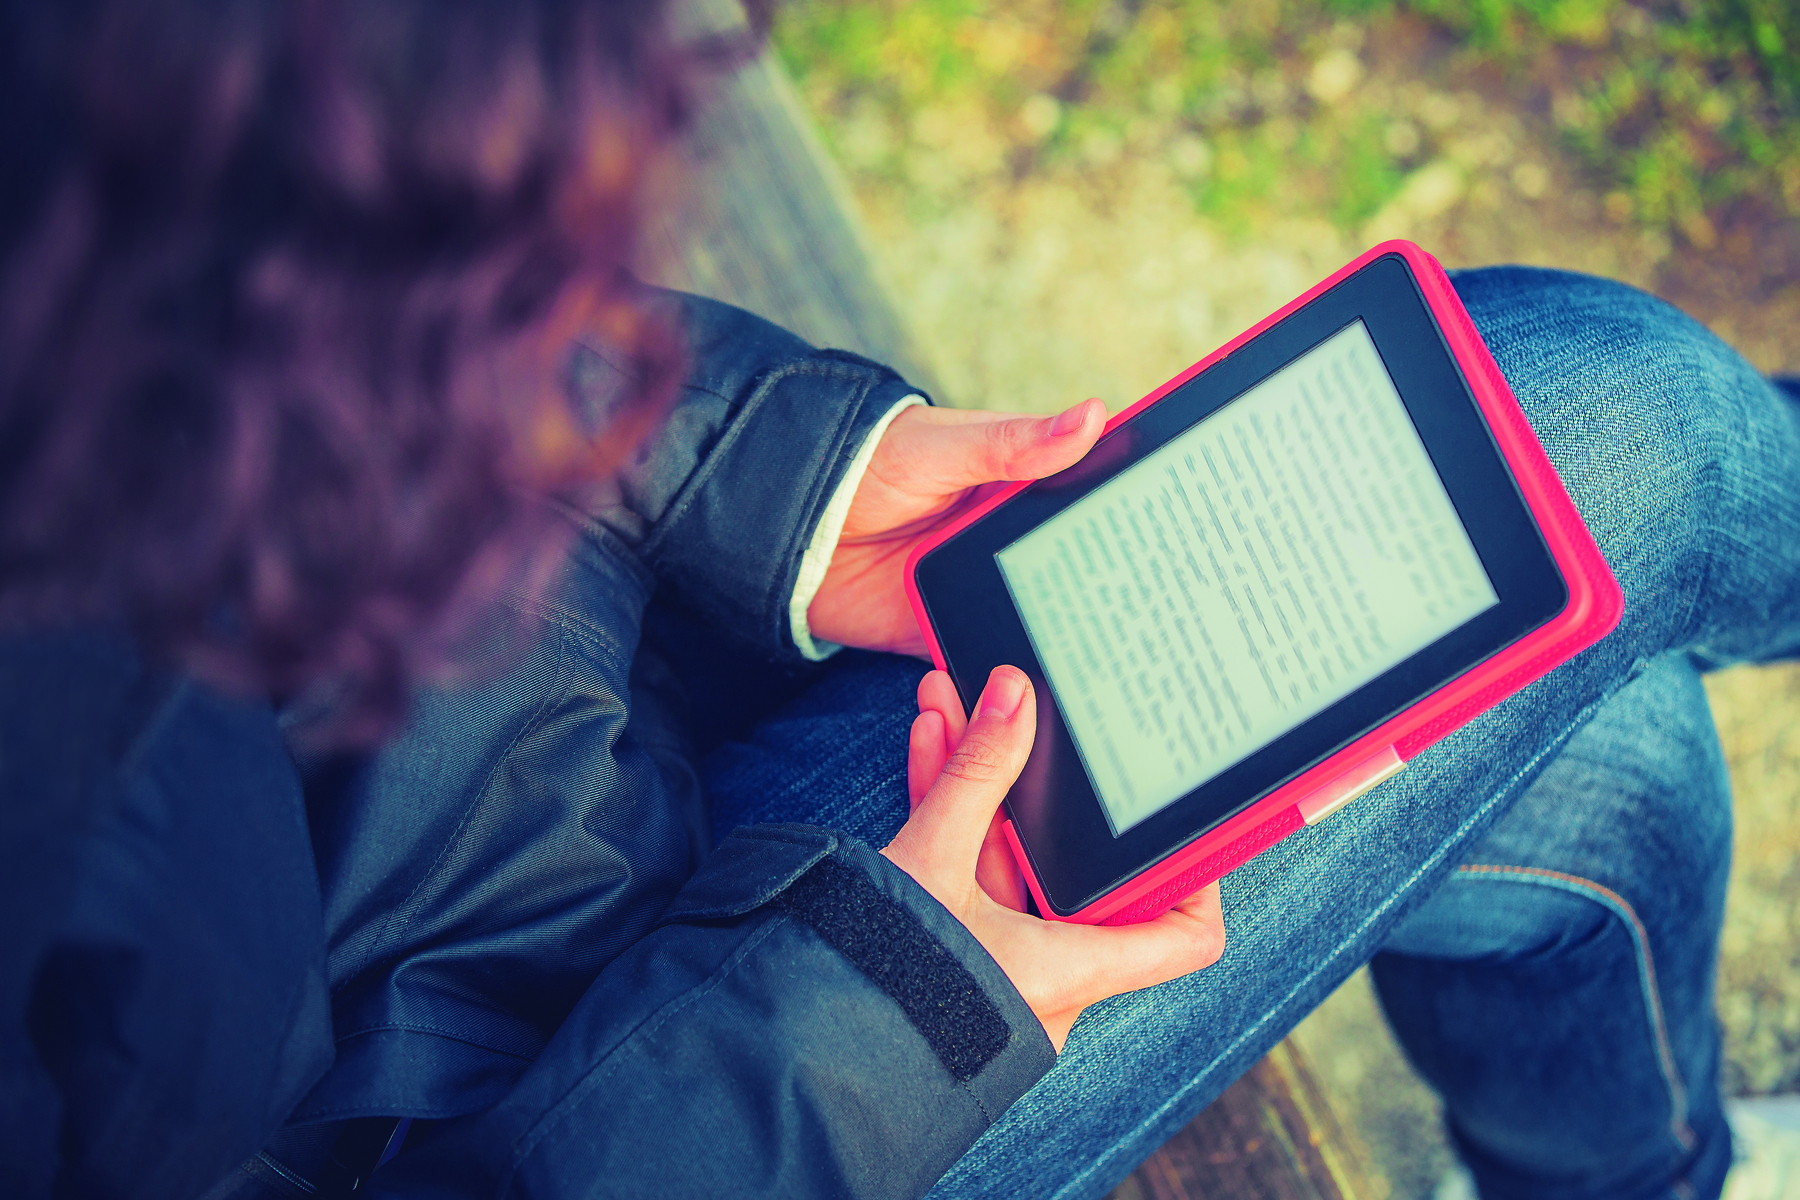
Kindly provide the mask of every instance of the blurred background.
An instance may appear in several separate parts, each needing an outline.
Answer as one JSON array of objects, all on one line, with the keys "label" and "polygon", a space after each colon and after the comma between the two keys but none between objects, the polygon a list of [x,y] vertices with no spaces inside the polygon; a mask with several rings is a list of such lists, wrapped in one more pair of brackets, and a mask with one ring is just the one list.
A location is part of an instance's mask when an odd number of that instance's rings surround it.
[{"label": "blurred background", "polygon": [[[1049,412],[1091,395],[1122,408],[1381,238],[1412,237],[1452,267],[1517,261],[1613,275],[1664,296],[1700,318],[1766,370],[1800,373],[1800,5],[1790,0],[1232,0],[787,0],[779,10],[774,45],[852,194],[876,261],[950,404]],[[1719,987],[1728,1045],[1727,1088],[1736,1095],[1800,1091],[1800,811],[1800,670],[1742,667],[1713,678],[1710,689],[1738,791],[1737,855]],[[1449,1162],[1432,1101],[1400,1059],[1360,974],[1300,1029],[1300,1041],[1389,1196],[1426,1197]]]}]

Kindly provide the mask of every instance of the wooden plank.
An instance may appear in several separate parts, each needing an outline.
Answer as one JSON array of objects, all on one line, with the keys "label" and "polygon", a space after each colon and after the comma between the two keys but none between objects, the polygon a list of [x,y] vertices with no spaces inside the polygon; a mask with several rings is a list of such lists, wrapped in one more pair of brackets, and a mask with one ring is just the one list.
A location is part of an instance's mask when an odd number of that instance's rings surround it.
[{"label": "wooden plank", "polygon": [[1111,1194],[1115,1200],[1375,1200],[1382,1192],[1372,1183],[1296,1045],[1285,1040],[1154,1154]]}]

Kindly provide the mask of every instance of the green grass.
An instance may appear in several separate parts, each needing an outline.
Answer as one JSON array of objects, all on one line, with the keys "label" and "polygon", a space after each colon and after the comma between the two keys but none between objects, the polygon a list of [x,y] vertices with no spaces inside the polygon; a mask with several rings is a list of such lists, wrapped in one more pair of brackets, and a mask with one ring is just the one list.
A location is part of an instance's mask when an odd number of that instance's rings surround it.
[{"label": "green grass", "polygon": [[1396,158],[1384,148],[1384,122],[1370,114],[1344,130],[1338,143],[1319,152],[1321,161],[1327,164],[1332,172],[1331,215],[1341,227],[1355,228],[1374,215],[1399,190],[1405,174]]},{"label": "green grass", "polygon": [[1800,217],[1800,7],[1791,0],[1686,0],[1682,3],[1639,4],[1626,0],[1325,0],[1336,11],[1361,15],[1398,8],[1421,14],[1466,39],[1476,53],[1516,72],[1558,54],[1577,68],[1557,110],[1564,137],[1602,184],[1626,198],[1633,216],[1647,226],[1671,226],[1703,245],[1710,239],[1708,214],[1743,198],[1760,197]]},{"label": "green grass", "polygon": [[[1707,244],[1716,215],[1747,198],[1800,217],[1800,5],[1793,0],[1186,0],[1145,0],[1133,9],[1110,0],[1080,0],[1054,5],[1017,0],[792,0],[780,11],[777,48],[816,104],[879,114],[903,143],[922,109],[958,104],[987,113],[993,126],[1028,146],[1030,165],[1053,167],[1146,122],[1206,140],[1212,170],[1190,184],[1197,208],[1231,226],[1304,211],[1353,230],[1396,194],[1408,171],[1438,149],[1428,132],[1421,151],[1398,152],[1386,132],[1406,114],[1381,111],[1353,96],[1336,105],[1315,103],[1305,94],[1305,73],[1347,21],[1380,28],[1400,18],[1428,21],[1459,43],[1457,70],[1500,77],[1524,105],[1551,108],[1557,132],[1616,216]],[[1060,98],[1060,120],[1036,141],[1018,130],[1021,108],[1040,92]]]}]

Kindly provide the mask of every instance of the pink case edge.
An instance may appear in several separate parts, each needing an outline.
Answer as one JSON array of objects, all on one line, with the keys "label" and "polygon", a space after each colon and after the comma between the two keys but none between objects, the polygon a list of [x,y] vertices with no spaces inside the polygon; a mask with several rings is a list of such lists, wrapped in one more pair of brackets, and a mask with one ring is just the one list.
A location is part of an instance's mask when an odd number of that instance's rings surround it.
[{"label": "pink case edge", "polygon": [[[1388,253],[1405,259],[1459,365],[1569,588],[1569,601],[1558,615],[1500,655],[1476,667],[1214,829],[1072,915],[1053,914],[1011,820],[1002,827],[1025,882],[1046,919],[1089,924],[1148,921],[1303,826],[1297,807],[1302,800],[1390,746],[1406,761],[1608,634],[1623,614],[1623,592],[1438,260],[1413,242],[1392,239],[1374,247],[1107,421],[1107,433],[1349,276]],[[902,576],[913,611],[935,666],[948,669],[917,588],[916,567],[922,556],[1025,488],[1030,480],[1009,486],[913,548]],[[1179,880],[1183,890],[1165,903],[1138,903]],[[1241,844],[1243,853],[1219,854]]]}]

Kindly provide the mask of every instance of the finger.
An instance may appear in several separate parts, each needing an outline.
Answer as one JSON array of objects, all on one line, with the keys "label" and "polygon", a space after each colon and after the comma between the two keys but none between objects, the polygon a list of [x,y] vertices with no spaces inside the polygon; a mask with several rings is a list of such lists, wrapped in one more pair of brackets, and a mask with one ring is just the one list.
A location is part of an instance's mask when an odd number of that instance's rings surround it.
[{"label": "finger", "polygon": [[1048,954],[1065,969],[1075,1000],[1083,1006],[1111,996],[1175,979],[1214,964],[1224,952],[1226,937],[1218,886],[1215,882],[1156,919],[1133,925],[1106,927],[1051,923],[1045,928]]},{"label": "finger", "polygon": [[[1214,881],[1176,905],[1172,911],[1181,912],[1219,930],[1221,939],[1216,949],[1221,956],[1224,948],[1224,922],[1220,884]],[[1216,954],[1212,961],[1217,961]]]},{"label": "finger", "polygon": [[923,855],[953,878],[971,882],[979,853],[996,810],[1022,768],[1030,751],[1035,727],[1035,700],[1029,679],[1015,667],[1001,666],[993,670],[965,733],[909,822]]},{"label": "finger", "polygon": [[908,789],[910,807],[916,810],[926,792],[941,772],[951,748],[945,735],[945,721],[937,710],[925,710],[918,715],[912,725],[909,738],[908,761]]},{"label": "finger", "polygon": [[912,410],[924,413],[909,429],[910,436],[894,448],[905,456],[902,469],[924,485],[926,492],[947,492],[995,481],[1013,481],[1040,478],[1073,465],[1090,449],[1105,427],[1105,405],[1092,398],[1050,418],[959,412],[949,417],[950,410]]},{"label": "finger", "polygon": [[933,670],[921,680],[918,690],[918,704],[920,711],[935,711],[944,719],[948,751],[953,751],[962,739],[967,723],[960,697],[949,675],[942,670]]}]

